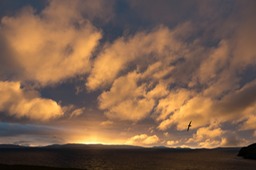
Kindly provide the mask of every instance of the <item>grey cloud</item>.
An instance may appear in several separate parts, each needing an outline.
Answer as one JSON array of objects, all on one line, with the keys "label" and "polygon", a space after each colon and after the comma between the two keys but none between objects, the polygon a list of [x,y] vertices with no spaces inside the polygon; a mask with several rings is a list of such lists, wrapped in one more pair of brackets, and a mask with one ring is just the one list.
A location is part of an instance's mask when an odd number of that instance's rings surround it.
[{"label": "grey cloud", "polygon": [[229,134],[227,134],[223,137],[221,141],[221,145],[225,147],[243,146],[248,145],[249,143],[249,141],[244,138],[233,132],[229,132]]},{"label": "grey cloud", "polygon": [[228,95],[224,98],[223,99],[223,103],[221,108],[223,108],[223,111],[228,112],[240,112],[244,109],[253,104],[256,102],[256,95],[255,97],[256,89],[256,81],[249,83],[245,86],[238,90]]},{"label": "grey cloud", "polygon": [[11,123],[7,123],[1,122],[0,125],[0,136],[3,137],[9,137],[23,135],[47,135],[57,133],[63,131],[63,129],[55,127],[45,125],[29,124]]}]

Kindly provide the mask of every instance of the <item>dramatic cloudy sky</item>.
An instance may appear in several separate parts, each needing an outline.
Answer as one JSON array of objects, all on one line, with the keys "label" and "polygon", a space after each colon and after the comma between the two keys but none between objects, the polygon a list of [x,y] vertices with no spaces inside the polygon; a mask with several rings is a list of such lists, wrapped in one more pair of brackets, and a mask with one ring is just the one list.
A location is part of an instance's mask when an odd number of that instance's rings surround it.
[{"label": "dramatic cloudy sky", "polygon": [[[0,143],[8,143],[24,145],[45,145],[55,143],[95,143],[140,145],[144,146],[161,145],[172,147],[201,147],[242,146],[255,142],[256,134],[256,1],[252,0],[130,0],[8,0],[0,0]],[[187,124],[192,121],[191,129],[187,132]]]}]

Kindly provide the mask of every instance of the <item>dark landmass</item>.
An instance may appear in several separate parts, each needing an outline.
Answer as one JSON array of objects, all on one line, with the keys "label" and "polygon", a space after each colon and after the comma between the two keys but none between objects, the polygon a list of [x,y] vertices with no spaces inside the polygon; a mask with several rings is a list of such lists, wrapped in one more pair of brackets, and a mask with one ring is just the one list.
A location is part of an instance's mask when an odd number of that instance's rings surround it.
[{"label": "dark landmass", "polygon": [[26,146],[15,145],[13,144],[0,144],[0,149],[3,148],[15,148],[13,149],[18,148],[22,148]]},{"label": "dark landmass", "polygon": [[[0,149],[43,149],[132,149],[153,150],[161,149],[166,150],[234,150],[239,150],[242,148],[238,147],[221,147],[209,149],[207,148],[199,148],[195,149],[179,147],[173,148],[168,147],[164,146],[158,146],[146,147],[130,145],[114,145],[94,144],[81,144],[73,143],[69,143],[67,144],[55,144],[44,146],[37,146],[29,147],[31,146],[26,146],[11,144],[0,144]],[[256,148],[256,144],[252,144],[255,145]]]},{"label": "dark landmass", "polygon": [[252,144],[246,147],[241,148],[238,154],[238,156],[240,156],[246,159],[256,159],[256,143]]},{"label": "dark landmass", "polygon": [[9,144],[0,144],[0,149],[31,149],[35,148],[36,149],[69,149],[143,149],[144,147],[129,145],[112,145],[94,144],[74,144],[70,143],[72,144],[56,144],[45,146],[40,146],[32,147],[19,145]]},{"label": "dark landmass", "polygon": [[214,148],[214,150],[216,150],[228,152],[234,152],[238,153],[240,151],[241,147],[217,147],[219,148]]},{"label": "dark landmass", "polygon": [[143,147],[139,146],[127,145],[114,145],[94,144],[75,144],[69,143],[71,144],[56,144],[45,146],[39,146],[33,147],[25,146],[10,144],[0,144],[0,151],[10,151],[8,150],[17,151],[27,150],[30,151],[36,151],[38,150],[43,151],[43,150],[47,151],[52,150],[50,151],[59,150],[109,150],[124,150],[137,151],[135,150],[142,151],[153,151],[158,152],[156,151],[167,152],[186,152],[200,150],[210,150],[229,151],[233,151],[231,152],[237,151],[237,153],[240,149],[239,155],[240,157],[241,148],[235,147],[222,147],[210,149],[206,148],[199,148],[195,149],[187,148],[181,148],[179,147],[175,148],[171,148],[164,146]]},{"label": "dark landmass", "polygon": [[168,147],[164,146],[154,146],[151,148],[158,149],[168,149]]},{"label": "dark landmass", "polygon": [[[82,169],[70,168],[58,168],[54,167],[40,166],[24,165],[8,165],[0,164],[0,169],[3,170],[80,170]],[[83,170],[85,170],[84,168]]]},{"label": "dark landmass", "polygon": [[65,144],[61,145],[57,144],[52,145],[46,146],[43,148],[47,148],[64,149],[141,149],[144,148],[139,146],[125,145],[111,145],[95,144]]}]

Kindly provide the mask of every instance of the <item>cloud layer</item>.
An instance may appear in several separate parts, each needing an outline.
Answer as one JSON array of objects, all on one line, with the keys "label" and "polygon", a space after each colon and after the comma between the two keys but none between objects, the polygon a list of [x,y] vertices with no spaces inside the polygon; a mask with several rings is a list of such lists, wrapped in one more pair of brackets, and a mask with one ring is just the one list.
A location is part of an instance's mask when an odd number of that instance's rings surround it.
[{"label": "cloud layer", "polygon": [[[124,36],[111,43],[107,43],[96,58],[93,64],[93,68],[87,80],[87,88],[91,90],[100,89],[107,89],[99,96],[99,108],[105,111],[105,115],[111,119],[127,120],[136,122],[150,117],[154,119],[159,130],[163,131],[167,131],[172,128],[179,130],[186,130],[188,122],[193,120],[192,129],[196,130],[195,140],[200,146],[205,147],[215,146],[224,144],[225,138],[221,139],[217,142],[215,140],[204,143],[199,143],[207,126],[211,127],[216,124],[220,126],[228,121],[231,126],[235,124],[239,126],[238,130],[250,130],[254,128],[253,124],[255,115],[255,101],[253,95],[255,84],[254,78],[249,79],[243,78],[249,74],[254,74],[247,71],[252,69],[255,64],[256,57],[255,52],[251,46],[255,41],[248,37],[248,42],[243,39],[249,35],[254,35],[249,24],[253,27],[255,23],[248,17],[252,12],[246,12],[241,8],[242,17],[247,18],[238,25],[233,20],[235,15],[231,12],[224,19],[209,26],[207,23],[199,25],[187,21],[179,23],[173,28],[163,26],[157,27],[149,31],[147,30],[139,32],[131,36]],[[212,30],[211,26],[214,27],[218,26],[220,30],[211,35],[197,36],[200,30],[207,32]],[[211,129],[211,130],[221,135],[223,130],[219,128]],[[231,25],[221,25],[216,25],[225,21]],[[228,29],[235,33],[231,36],[227,31]],[[212,4],[217,7],[219,2]],[[211,39],[216,41],[210,44]],[[201,18],[210,17],[211,16],[207,15]],[[214,139],[214,136],[207,136]],[[217,13],[214,17],[218,18]],[[206,3],[201,5],[210,5]]]},{"label": "cloud layer", "polygon": [[[254,48],[256,41],[255,2],[249,1],[209,1],[205,2],[197,1],[187,3],[174,1],[161,0],[156,5],[154,1],[110,1],[98,0],[92,2],[88,0],[78,0],[70,1],[50,0],[42,9],[38,10],[28,6],[18,12],[1,17],[0,34],[0,91],[2,96],[0,100],[0,111],[17,119],[22,118],[45,121],[63,116],[60,122],[74,125],[70,121],[84,121],[101,122],[100,125],[110,131],[123,135],[122,139],[126,138],[128,144],[143,145],[165,144],[171,146],[181,146],[208,147],[241,145],[250,141],[244,136],[255,135],[256,121],[256,68],[256,52]],[[58,96],[48,93],[49,99],[46,92],[50,87]],[[190,131],[185,134],[187,126],[191,120],[192,124]],[[71,97],[72,89],[78,89],[79,93]],[[55,101],[67,103],[66,107],[62,106]]]}]

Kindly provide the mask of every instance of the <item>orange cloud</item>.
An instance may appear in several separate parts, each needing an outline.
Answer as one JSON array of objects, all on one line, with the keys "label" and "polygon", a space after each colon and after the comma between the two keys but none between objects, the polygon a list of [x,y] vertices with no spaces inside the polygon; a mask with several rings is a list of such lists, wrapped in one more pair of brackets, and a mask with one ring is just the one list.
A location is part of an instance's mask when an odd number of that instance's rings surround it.
[{"label": "orange cloud", "polygon": [[209,119],[213,109],[212,104],[213,106],[213,103],[210,99],[201,97],[194,97],[186,102],[186,103],[178,108],[169,118],[162,121],[158,127],[161,130],[165,130],[169,128],[169,127],[173,125],[177,125],[177,129],[180,130],[186,130],[188,124],[192,119],[193,123],[191,129],[197,128],[201,126],[203,126],[209,123],[214,119]]},{"label": "orange cloud", "polygon": [[220,128],[216,128],[215,126],[215,128],[210,126],[211,127],[205,127],[199,128],[194,136],[195,140],[197,141],[201,141],[205,139],[206,138],[213,138],[220,137],[223,133],[223,132]]},{"label": "orange cloud", "polygon": [[229,55],[230,50],[227,42],[223,41],[222,40],[219,44],[219,47],[218,47],[211,52],[210,56],[205,59],[202,63],[199,69],[199,76],[201,83],[207,83],[215,78],[222,69],[224,69],[227,64],[230,54]]},{"label": "orange cloud", "polygon": [[90,58],[101,37],[101,32],[94,27],[88,20],[84,19],[76,8],[76,3],[71,3],[67,1],[59,3],[51,0],[49,6],[44,9],[40,14],[36,14],[32,8],[28,7],[13,17],[3,17],[1,21],[1,29],[0,33],[14,54],[11,57],[13,61],[17,63],[16,71],[18,76],[20,74],[20,80],[27,80],[39,82],[41,85],[54,84],[71,77],[89,72],[91,66],[90,62]]},{"label": "orange cloud", "polygon": [[106,121],[104,121],[99,124],[104,127],[108,127],[113,125],[113,122],[108,120]]},{"label": "orange cloud", "polygon": [[177,146],[180,142],[177,140],[168,140],[166,143],[167,145],[172,146]]},{"label": "orange cloud", "polygon": [[[185,130],[189,121],[192,120],[193,122],[191,129],[193,129],[207,125],[208,125],[215,121],[220,123],[228,121],[235,123],[242,121],[243,123],[241,129],[250,129],[254,128],[253,123],[255,115],[255,105],[256,99],[254,95],[253,95],[256,90],[256,86],[255,85],[256,81],[251,81],[253,82],[248,83],[239,89],[233,90],[222,98],[217,99],[207,93],[197,94],[190,91],[193,97],[188,97],[188,100],[185,100],[181,97],[173,95],[177,100],[172,101],[168,98],[170,102],[165,105],[163,105],[165,99],[160,100],[159,104],[156,108],[160,111],[162,115],[169,113],[170,115],[169,117],[163,119],[158,127],[160,130],[165,130],[172,126],[176,126],[178,130]],[[175,107],[172,105],[180,101],[177,99],[181,99],[182,105]],[[165,111],[163,108],[169,107],[175,110],[169,110]],[[209,89],[205,89],[206,92]],[[169,112],[173,112],[171,115]]]},{"label": "orange cloud", "polygon": [[154,101],[155,100],[146,98],[144,95],[146,93],[145,88],[142,84],[142,86],[137,86],[138,74],[134,73],[131,73],[126,76],[121,77],[116,80],[115,81],[112,86],[110,90],[110,91],[103,92],[99,97],[99,107],[104,110],[108,110],[105,113],[106,116],[111,119],[128,120],[137,121],[142,119],[146,117],[153,108],[154,106]]},{"label": "orange cloud", "polygon": [[63,115],[63,113],[62,109],[60,105],[54,101],[50,99],[46,99],[42,98],[36,93],[32,91],[26,91],[20,87],[20,82],[0,82],[0,90],[1,94],[0,105],[0,110],[1,112],[5,112],[10,115],[18,118],[25,117],[34,120],[45,121],[59,117]]},{"label": "orange cloud", "polygon": [[[110,90],[103,92],[99,97],[99,108],[105,110],[105,114],[108,118],[113,119],[128,120],[137,121],[146,118],[155,106],[155,102],[169,94],[168,85],[173,82],[172,78],[168,79],[170,75],[175,70],[175,66],[170,65],[189,51],[185,49],[186,45],[176,38],[183,35],[184,25],[190,27],[190,24],[185,23],[171,31],[165,27],[160,27],[148,33],[142,32],[138,33],[131,37],[126,38],[124,37],[118,39],[111,44],[106,44],[95,60],[93,66],[93,68],[87,80],[87,86],[91,91],[101,87],[106,87],[111,86]],[[128,66],[136,67],[136,70],[129,71]],[[118,74],[123,71],[122,75]]]},{"label": "orange cloud", "polygon": [[128,144],[135,145],[152,145],[158,143],[160,139],[159,140],[158,136],[155,135],[149,136],[146,134],[142,134],[134,136],[127,140],[129,141],[125,142]]},{"label": "orange cloud", "polygon": [[158,114],[156,120],[163,120],[167,118],[167,116],[168,116],[178,110],[184,105],[185,105],[188,100],[192,97],[194,92],[184,89],[178,89],[180,90],[172,91],[164,98],[160,100],[155,110]]},{"label": "orange cloud", "polygon": [[211,147],[215,147],[220,146],[222,140],[222,136],[226,133],[221,128],[217,127],[219,125],[215,124],[213,124],[208,127],[204,127],[200,128],[196,131],[196,135],[195,133],[192,138],[188,139],[186,143],[197,143],[200,147],[204,147],[208,148]]},{"label": "orange cloud", "polygon": [[122,37],[116,40],[111,44],[106,44],[104,48],[94,61],[93,68],[88,78],[88,81],[86,85],[88,89],[94,90],[98,88],[103,87],[112,83],[118,75],[119,72],[125,70],[130,63],[134,61],[145,64],[146,58],[150,63],[150,56],[155,55],[159,57],[167,57],[166,60],[172,61],[177,57],[178,57],[175,53],[180,50],[183,46],[179,41],[175,40],[174,35],[179,33],[177,33],[180,27],[179,27],[172,32],[166,27],[160,27],[153,31],[148,33],[140,32],[131,37],[126,38]]}]

